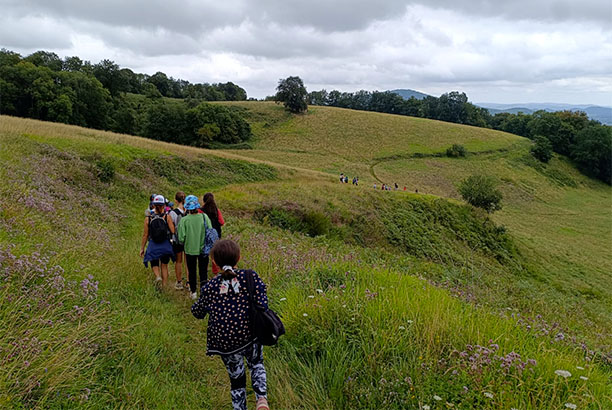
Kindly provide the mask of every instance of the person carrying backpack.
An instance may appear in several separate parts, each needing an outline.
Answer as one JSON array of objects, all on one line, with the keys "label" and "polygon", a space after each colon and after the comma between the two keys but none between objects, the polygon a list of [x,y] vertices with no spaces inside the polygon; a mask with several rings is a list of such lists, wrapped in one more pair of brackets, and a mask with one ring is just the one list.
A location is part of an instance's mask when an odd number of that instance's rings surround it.
[{"label": "person carrying backpack", "polygon": [[182,269],[184,257],[184,246],[178,240],[178,226],[181,219],[187,214],[184,207],[185,197],[185,193],[180,191],[175,194],[175,198],[177,205],[170,213],[173,223],[176,228],[172,243],[176,259],[175,264],[175,275],[176,277],[175,290],[183,290],[182,277]]},{"label": "person carrying backpack", "polygon": [[[205,243],[207,229],[212,229],[212,225],[207,215],[198,213],[200,206],[197,196],[190,195],[185,198],[185,208],[188,214],[181,219],[178,228],[178,242],[184,245],[184,249],[189,280],[191,298],[195,300],[197,297],[197,268],[199,264],[200,280],[200,285],[203,286],[207,281],[207,275],[208,267],[204,257],[203,250]],[[207,263],[209,258],[206,258]]]},{"label": "person carrying backpack", "polygon": [[[156,285],[160,285],[165,286],[168,278],[168,264],[170,259],[174,260],[174,252],[170,241],[171,237],[174,233],[175,229],[172,219],[165,211],[165,198],[161,195],[156,195],[152,201],[153,209],[150,215],[145,217],[144,224],[144,230],[141,243],[140,255],[146,267],[150,262],[155,278]],[[147,244],[146,249],[145,253],[145,244]]]},{"label": "person carrying backpack", "polygon": [[[204,194],[203,199],[204,203],[201,209],[209,218],[211,222],[213,228],[217,233],[219,240],[222,236],[222,227],[225,223],[221,212],[218,208],[215,201],[214,196],[211,192]],[[218,266],[212,261],[212,272],[215,276],[220,270]],[[208,254],[205,257],[205,262],[208,266],[209,259]]]},{"label": "person carrying backpack", "polygon": [[207,356],[219,355],[228,371],[233,409],[238,410],[247,410],[245,358],[251,374],[252,387],[255,393],[257,410],[269,410],[267,399],[267,379],[263,359],[263,346],[254,334],[249,317],[250,296],[248,280],[252,280],[251,284],[254,302],[263,309],[268,309],[266,286],[256,272],[251,270],[237,270],[236,266],[240,258],[240,247],[232,240],[218,240],[211,251],[211,257],[217,265],[222,267],[222,272],[206,283],[202,288],[200,297],[190,310],[196,319],[203,319],[208,313],[207,344]]}]

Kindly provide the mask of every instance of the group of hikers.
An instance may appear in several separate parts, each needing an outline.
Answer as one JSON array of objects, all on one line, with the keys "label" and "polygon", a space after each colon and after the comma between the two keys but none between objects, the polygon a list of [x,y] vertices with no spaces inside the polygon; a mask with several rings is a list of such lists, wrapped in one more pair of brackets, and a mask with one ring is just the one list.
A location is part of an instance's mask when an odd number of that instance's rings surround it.
[{"label": "group of hikers", "polygon": [[[343,183],[348,183],[349,179],[344,173],[341,173],[340,176],[340,182]],[[352,184],[357,186],[359,183],[359,178],[355,176],[352,180]]]},{"label": "group of hikers", "polygon": [[[256,410],[268,410],[266,373],[263,362],[263,341],[255,336],[251,306],[268,311],[267,287],[255,271],[238,269],[237,265],[240,258],[240,247],[235,241],[221,239],[222,227],[225,222],[212,193],[207,193],[202,197],[202,206],[197,196],[176,192],[175,203],[170,202],[162,195],[151,195],[149,208],[145,212],[144,228],[140,251],[145,266],[151,265],[155,278],[155,284],[160,288],[166,285],[168,278],[168,263],[174,260],[176,277],[175,290],[185,289],[182,282],[182,266],[185,259],[190,295],[195,302],[191,308],[192,315],[200,320],[209,315],[207,333],[207,355],[220,355],[230,378],[231,401],[235,410],[247,409],[245,360],[250,371],[253,390],[256,395]],[[208,263],[212,263],[212,278],[208,280]],[[197,272],[199,266],[199,289]]]}]

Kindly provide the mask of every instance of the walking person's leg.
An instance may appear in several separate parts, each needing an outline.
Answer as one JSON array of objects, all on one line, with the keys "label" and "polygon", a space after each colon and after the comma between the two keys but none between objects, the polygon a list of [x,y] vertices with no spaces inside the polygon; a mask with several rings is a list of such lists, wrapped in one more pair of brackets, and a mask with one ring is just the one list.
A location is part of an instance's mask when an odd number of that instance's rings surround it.
[{"label": "walking person's leg", "polygon": [[165,256],[161,258],[160,257],[161,267],[161,272],[162,284],[164,287],[167,283],[168,277],[169,276],[168,269],[168,265],[170,260],[170,256]]},{"label": "walking person's leg", "polygon": [[239,353],[237,354],[220,356],[227,370],[230,380],[232,405],[234,410],[247,410],[246,391],[246,375],[244,363],[244,358],[243,354]]},{"label": "walking person's leg", "polygon": [[197,276],[196,278],[197,270],[197,261],[198,257],[195,255],[191,255],[185,254],[186,262],[189,278],[189,285],[191,293],[195,293],[197,289]]},{"label": "walking person's leg", "polygon": [[156,279],[155,278],[156,282],[161,281],[160,266],[160,261],[158,260],[151,260],[150,263],[151,267]]},{"label": "walking person's leg", "polygon": [[252,386],[256,396],[257,404],[257,410],[268,409],[267,396],[267,379],[266,372],[263,361],[263,346],[256,342],[246,350],[245,355],[247,363],[251,376]]},{"label": "walking person's leg", "polygon": [[200,255],[199,261],[200,267],[200,282],[201,282],[200,286],[202,286],[207,282],[208,278],[208,274],[209,256]]},{"label": "walking person's leg", "polygon": [[176,283],[175,288],[178,289],[182,289],[182,268],[184,252],[177,252],[176,254],[175,269]]}]

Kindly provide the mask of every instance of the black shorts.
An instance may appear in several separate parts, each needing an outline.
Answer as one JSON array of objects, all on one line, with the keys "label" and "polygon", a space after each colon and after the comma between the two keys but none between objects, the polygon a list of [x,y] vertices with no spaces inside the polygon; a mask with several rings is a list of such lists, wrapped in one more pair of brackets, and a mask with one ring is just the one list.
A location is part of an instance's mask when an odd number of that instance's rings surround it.
[{"label": "black shorts", "polygon": [[179,253],[184,252],[184,245],[177,243],[173,243],[172,248],[173,246],[173,250],[175,254],[175,255]]},{"label": "black shorts", "polygon": [[158,260],[154,260],[150,261],[151,268],[152,267],[158,267],[161,261],[161,264],[168,264],[170,260],[170,256],[166,256],[168,255],[162,257]]}]

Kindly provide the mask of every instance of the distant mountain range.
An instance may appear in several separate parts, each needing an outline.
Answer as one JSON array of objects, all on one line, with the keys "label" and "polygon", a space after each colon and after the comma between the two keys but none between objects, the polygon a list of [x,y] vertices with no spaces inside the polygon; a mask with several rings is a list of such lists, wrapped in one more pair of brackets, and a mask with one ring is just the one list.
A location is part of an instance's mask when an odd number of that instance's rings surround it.
[{"label": "distant mountain range", "polygon": [[491,114],[506,112],[515,114],[519,112],[530,114],[538,110],[544,110],[549,112],[566,110],[573,111],[584,111],[592,119],[599,121],[604,124],[612,125],[612,107],[606,107],[594,105],[579,105],[552,103],[522,103],[510,104],[488,103],[475,103],[475,105],[488,109]]},{"label": "distant mountain range", "polygon": [[[536,111],[543,110],[551,112],[568,110],[573,111],[584,111],[592,119],[607,125],[612,125],[612,107],[608,107],[593,105],[577,105],[557,103],[516,103],[512,104],[486,103],[473,103],[476,105],[488,109],[491,114],[506,112],[514,114],[521,112],[525,114],[531,114]],[[406,99],[413,97],[420,100],[429,95],[412,89],[396,89],[390,91]]]},{"label": "distant mountain range", "polygon": [[405,99],[411,99],[409,98],[413,97],[416,99],[420,100],[430,95],[423,93],[422,93],[418,91],[410,89],[396,89],[394,90],[390,90],[391,92],[399,95]]}]

